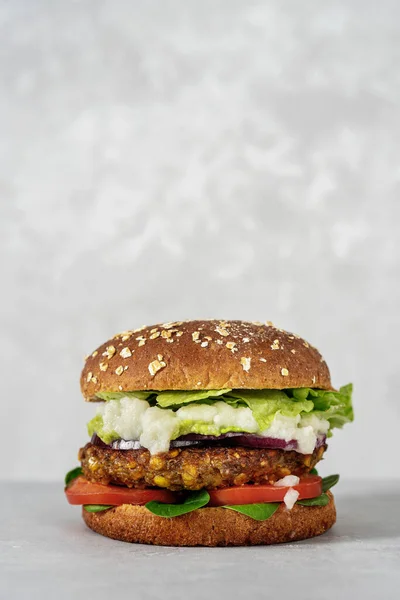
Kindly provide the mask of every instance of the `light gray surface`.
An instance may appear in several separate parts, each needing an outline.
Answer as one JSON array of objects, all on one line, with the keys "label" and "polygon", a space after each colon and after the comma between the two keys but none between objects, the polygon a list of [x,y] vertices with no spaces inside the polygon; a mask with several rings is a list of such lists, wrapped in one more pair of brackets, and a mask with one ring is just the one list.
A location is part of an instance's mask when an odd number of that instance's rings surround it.
[{"label": "light gray surface", "polygon": [[[82,402],[77,384],[84,355],[118,331],[154,322],[195,317],[242,318],[273,321],[304,336],[320,348],[330,365],[335,386],[355,381],[356,423],[333,439],[326,466],[347,475],[390,477],[397,469],[400,404],[397,399],[400,326],[399,167],[400,145],[400,2],[385,0],[165,0],[17,0],[0,2],[0,278],[0,368],[2,372],[2,443],[20,448],[1,462],[0,479],[57,478],[74,464],[77,449],[86,440],[85,423],[94,412]],[[352,449],[369,447],[373,437],[375,450],[368,456]]]},{"label": "light gray surface", "polygon": [[336,488],[339,522],[332,530],[319,538],[294,544],[267,547],[212,549],[199,548],[177,549],[125,544],[104,538],[88,530],[81,520],[79,508],[67,505],[60,486],[53,484],[0,484],[2,502],[0,536],[0,598],[7,600],[32,600],[50,598],[83,600],[92,599],[121,598],[175,600],[179,598],[272,598],[309,600],[364,599],[397,599],[400,585],[400,480],[378,484],[369,482],[343,482]]}]

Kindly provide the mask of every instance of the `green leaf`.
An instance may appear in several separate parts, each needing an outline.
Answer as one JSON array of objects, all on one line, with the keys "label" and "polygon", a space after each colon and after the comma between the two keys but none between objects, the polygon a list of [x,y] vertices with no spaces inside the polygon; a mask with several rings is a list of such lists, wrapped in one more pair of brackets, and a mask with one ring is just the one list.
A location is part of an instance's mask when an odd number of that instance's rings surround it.
[{"label": "green leaf", "polygon": [[147,400],[155,392],[149,391],[150,392],[138,391],[131,391],[127,392],[100,392],[95,395],[100,399],[107,401],[114,400],[118,400],[124,397],[128,397],[137,398],[143,400]]},{"label": "green leaf", "polygon": [[305,506],[326,506],[330,501],[329,497],[326,493],[322,493],[319,497],[307,499],[305,499],[297,501],[297,504]]},{"label": "green leaf", "polygon": [[338,483],[340,477],[338,474],[334,474],[326,477],[322,479],[322,488],[323,492],[326,492]]},{"label": "green leaf", "polygon": [[312,468],[310,471],[311,476],[312,475],[317,475],[318,477],[318,472],[316,468]]},{"label": "green leaf", "polygon": [[114,507],[110,505],[93,505],[88,504],[83,506],[86,511],[94,513],[101,512]]},{"label": "green leaf", "polygon": [[224,508],[238,512],[258,521],[264,521],[268,519],[275,513],[279,506],[279,503],[255,503],[257,504],[240,505],[224,506]]},{"label": "green leaf", "polygon": [[190,493],[181,504],[168,504],[157,501],[150,501],[145,506],[149,511],[158,516],[166,518],[173,518],[191,512],[208,504],[210,497],[206,490],[198,490]]},{"label": "green leaf", "polygon": [[[239,400],[247,405],[252,411],[254,417],[261,431],[267,429],[271,424],[277,412],[285,416],[295,417],[303,412],[307,413],[313,411],[314,405],[312,400],[301,400],[289,397],[283,390],[232,390],[228,396],[234,398],[236,402]],[[222,399],[228,401],[227,397]]]},{"label": "green leaf", "polygon": [[180,391],[157,392],[157,403],[161,408],[175,407],[192,402],[196,402],[207,399],[221,396],[231,391],[231,389],[210,390]]},{"label": "green leaf", "polygon": [[299,401],[310,400],[314,403],[314,409],[313,414],[321,418],[327,419],[330,423],[331,428],[341,428],[345,424],[354,420],[354,416],[352,404],[352,395],[353,387],[351,383],[340,388],[339,392],[328,390],[322,390],[310,388],[301,388],[286,390],[293,398]]},{"label": "green leaf", "polygon": [[83,474],[82,468],[80,467],[76,467],[68,472],[65,477],[65,485],[68,486],[71,482],[72,481]]}]

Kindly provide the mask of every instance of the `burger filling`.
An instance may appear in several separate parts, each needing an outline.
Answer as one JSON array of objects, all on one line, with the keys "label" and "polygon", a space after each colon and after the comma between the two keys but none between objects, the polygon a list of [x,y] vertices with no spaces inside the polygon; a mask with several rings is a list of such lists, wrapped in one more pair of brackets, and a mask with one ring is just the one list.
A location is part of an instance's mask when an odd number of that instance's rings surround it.
[{"label": "burger filling", "polygon": [[352,419],[351,386],[346,386],[338,392],[302,388],[290,390],[214,390],[183,392],[137,392],[100,394],[98,398],[104,400],[97,409],[97,414],[88,424],[89,435],[96,435],[106,444],[114,444],[119,440],[137,442],[136,448],[146,448],[151,455],[168,452],[175,441],[193,435],[211,437],[218,441],[231,434],[251,434],[259,439],[261,447],[267,445],[262,440],[275,440],[275,447],[293,450],[305,455],[312,454],[317,447],[322,445],[334,426],[341,426]]},{"label": "burger filling", "polygon": [[155,515],[168,518],[179,516],[206,506],[221,506],[260,521],[270,518],[283,502],[290,511],[296,504],[307,506],[326,506],[331,500],[328,490],[338,481],[338,475],[320,478],[314,468],[326,450],[326,439],[331,436],[332,429],[353,420],[351,400],[352,387],[348,384],[338,392],[305,388],[281,390],[238,390],[172,391],[168,392],[142,391],[98,394],[100,404],[94,417],[87,426],[92,439],[78,454],[82,465],[66,475],[66,495],[71,504],[83,504],[87,512],[103,512],[125,503],[143,505]]},{"label": "burger filling", "polygon": [[100,403],[96,416],[88,423],[88,430],[93,440],[79,452],[83,473],[87,480],[104,484],[116,484],[138,489],[156,487],[176,491],[226,488],[232,486],[273,484],[288,475],[305,477],[322,457],[326,447],[326,438],[331,435],[331,429],[352,419],[351,386],[346,386],[338,392],[305,388],[288,390],[225,390],[105,393],[99,394]]}]

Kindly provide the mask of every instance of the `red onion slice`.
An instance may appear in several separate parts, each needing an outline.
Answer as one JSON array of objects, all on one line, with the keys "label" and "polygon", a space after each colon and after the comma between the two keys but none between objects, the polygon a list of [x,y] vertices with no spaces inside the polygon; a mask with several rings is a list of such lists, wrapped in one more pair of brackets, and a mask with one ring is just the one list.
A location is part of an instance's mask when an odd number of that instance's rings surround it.
[{"label": "red onion slice", "polygon": [[[281,449],[288,451],[297,450],[298,444],[296,440],[292,440],[286,441],[281,439],[237,432],[231,432],[217,436],[213,436],[198,434],[188,434],[171,441],[170,448],[196,447],[223,446],[239,446],[255,448]],[[92,444],[100,447],[109,448],[120,450],[137,450],[143,448],[138,440],[127,440],[121,439],[113,441],[111,444],[105,444],[95,433],[90,440]],[[326,443],[326,436],[322,435],[318,437],[315,448],[318,448]]]}]

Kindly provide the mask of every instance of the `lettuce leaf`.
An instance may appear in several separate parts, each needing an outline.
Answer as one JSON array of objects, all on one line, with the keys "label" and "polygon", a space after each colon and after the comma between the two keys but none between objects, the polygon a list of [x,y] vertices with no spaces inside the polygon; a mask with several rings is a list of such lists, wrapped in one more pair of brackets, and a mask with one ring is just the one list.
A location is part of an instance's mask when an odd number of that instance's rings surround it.
[{"label": "lettuce leaf", "polygon": [[198,401],[216,397],[226,394],[232,390],[227,388],[228,389],[212,390],[184,391],[176,391],[156,392],[157,396],[156,400],[158,405],[163,408],[176,407],[192,402],[198,402]]},{"label": "lettuce leaf", "polygon": [[142,400],[146,400],[155,393],[152,391],[130,391],[128,392],[100,392],[95,395],[100,399],[106,401],[114,400],[118,400],[124,397],[132,397],[137,398]]},{"label": "lettuce leaf", "polygon": [[331,428],[342,428],[344,424],[354,421],[354,414],[352,404],[352,395],[353,387],[351,383],[340,388],[339,392],[333,391],[320,390],[311,388],[303,388],[288,390],[295,400],[299,401],[308,400],[312,401],[314,406],[313,414],[320,417],[329,420]]},{"label": "lettuce leaf", "polygon": [[303,412],[307,413],[312,411],[314,407],[313,401],[307,400],[296,400],[289,398],[285,392],[280,390],[233,390],[229,395],[243,402],[251,409],[254,417],[261,431],[267,429],[271,424],[277,412],[285,416],[297,416]]}]

